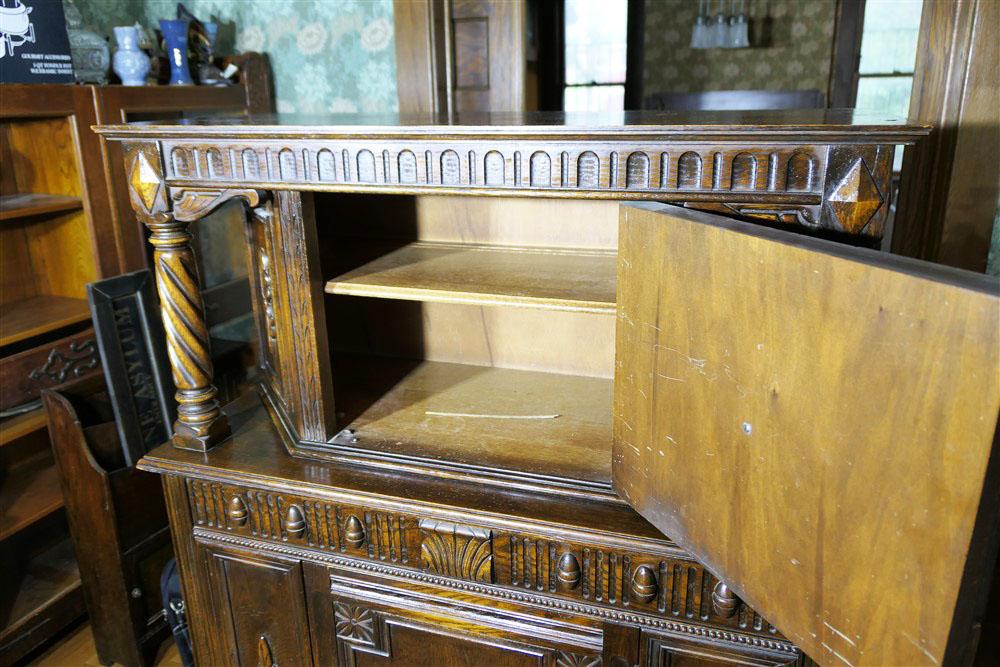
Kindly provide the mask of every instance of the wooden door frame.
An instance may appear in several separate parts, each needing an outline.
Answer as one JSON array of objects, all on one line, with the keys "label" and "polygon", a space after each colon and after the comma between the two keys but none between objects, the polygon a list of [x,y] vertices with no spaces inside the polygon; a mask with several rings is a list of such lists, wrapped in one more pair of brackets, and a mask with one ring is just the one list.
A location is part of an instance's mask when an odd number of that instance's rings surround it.
[{"label": "wooden door frame", "polygon": [[[906,152],[903,162],[900,194],[891,251],[977,271],[985,271],[998,192],[996,159],[983,155],[983,142],[976,139],[977,125],[975,115],[983,111],[983,102],[975,97],[982,90],[978,75],[998,58],[997,30],[992,24],[998,13],[991,0],[954,0],[947,2],[924,0],[910,108],[910,119],[932,123],[935,128],[929,138]],[[968,211],[958,212],[953,209],[955,202],[985,202],[970,218]],[[991,128],[995,138],[996,120]]]}]

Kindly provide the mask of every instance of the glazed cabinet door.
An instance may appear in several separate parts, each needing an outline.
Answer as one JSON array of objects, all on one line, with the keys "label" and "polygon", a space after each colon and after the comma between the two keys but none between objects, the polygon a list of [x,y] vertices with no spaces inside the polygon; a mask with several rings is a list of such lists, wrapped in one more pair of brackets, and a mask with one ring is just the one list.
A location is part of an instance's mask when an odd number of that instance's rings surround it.
[{"label": "glazed cabinet door", "polygon": [[205,548],[204,552],[213,600],[214,627],[202,630],[225,634],[224,645],[229,647],[232,664],[248,667],[288,667],[312,664],[302,567],[299,561],[269,556],[265,557],[242,551]]},{"label": "glazed cabinet door", "polygon": [[557,614],[534,615],[524,606],[478,595],[345,569],[305,563],[315,664],[345,667],[436,667],[444,665],[451,667],[597,667],[602,664],[601,629]]},{"label": "glazed cabinet door", "polygon": [[614,419],[613,480],[616,491],[646,518],[701,561],[733,591],[821,664],[940,664],[959,661],[973,645],[997,548],[998,484],[996,430],[1000,401],[998,285],[995,279],[663,205],[623,205],[620,216]]}]

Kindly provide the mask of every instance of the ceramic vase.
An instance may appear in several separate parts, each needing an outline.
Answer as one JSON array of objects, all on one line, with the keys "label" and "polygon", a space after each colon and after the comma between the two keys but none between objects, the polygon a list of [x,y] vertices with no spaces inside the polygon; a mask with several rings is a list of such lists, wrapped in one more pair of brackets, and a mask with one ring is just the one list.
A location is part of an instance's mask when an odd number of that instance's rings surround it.
[{"label": "ceramic vase", "polygon": [[113,28],[118,45],[118,49],[113,58],[113,67],[115,72],[121,80],[123,85],[130,86],[144,86],[146,82],[146,77],[150,69],[150,58],[138,48],[139,37],[138,30],[133,26],[122,26]]},{"label": "ceramic vase", "polygon": [[190,73],[187,54],[188,24],[187,20],[160,20],[160,27],[165,42],[165,46],[170,68],[170,85],[192,85],[193,81]]}]

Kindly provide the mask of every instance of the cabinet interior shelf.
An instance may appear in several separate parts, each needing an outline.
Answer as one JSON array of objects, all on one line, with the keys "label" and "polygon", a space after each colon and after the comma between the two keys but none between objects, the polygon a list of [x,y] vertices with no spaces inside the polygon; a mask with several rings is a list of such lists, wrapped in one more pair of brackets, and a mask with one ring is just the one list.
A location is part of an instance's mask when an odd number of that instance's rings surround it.
[{"label": "cabinet interior shelf", "polygon": [[86,299],[46,295],[40,295],[14,301],[0,305],[0,346],[4,346],[89,319],[90,313]]},{"label": "cabinet interior shelf", "polygon": [[610,483],[612,383],[610,379],[432,361],[412,361],[382,357],[337,354],[335,358],[335,391],[338,398],[338,411],[349,415],[344,426],[353,430],[358,441],[350,446],[386,454],[405,455],[491,469],[514,470],[547,477],[584,480],[600,484]]},{"label": "cabinet interior shelf", "polygon": [[46,458],[23,464],[11,470],[0,487],[0,507],[3,511],[0,517],[0,541],[37,522],[61,508],[64,504],[58,472],[53,461]]},{"label": "cabinet interior shelf", "polygon": [[4,221],[41,215],[46,214],[78,210],[82,208],[82,200],[78,197],[54,194],[25,193],[0,196],[0,221]]},{"label": "cabinet interior shelf", "polygon": [[325,291],[332,294],[422,301],[529,307],[557,310],[611,314],[615,312],[616,284],[616,257],[614,251],[424,242],[414,242],[392,251],[377,259],[327,282]]}]

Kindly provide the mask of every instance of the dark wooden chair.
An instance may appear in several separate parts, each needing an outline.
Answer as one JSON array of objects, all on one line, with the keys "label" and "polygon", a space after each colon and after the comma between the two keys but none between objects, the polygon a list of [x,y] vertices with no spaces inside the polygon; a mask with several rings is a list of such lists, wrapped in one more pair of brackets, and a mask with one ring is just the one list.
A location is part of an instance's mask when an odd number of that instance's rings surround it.
[{"label": "dark wooden chair", "polygon": [[822,108],[825,106],[825,95],[817,90],[732,90],[730,91],[707,91],[687,93],[667,92],[654,93],[645,97],[643,108],[649,110],[768,110]]}]

